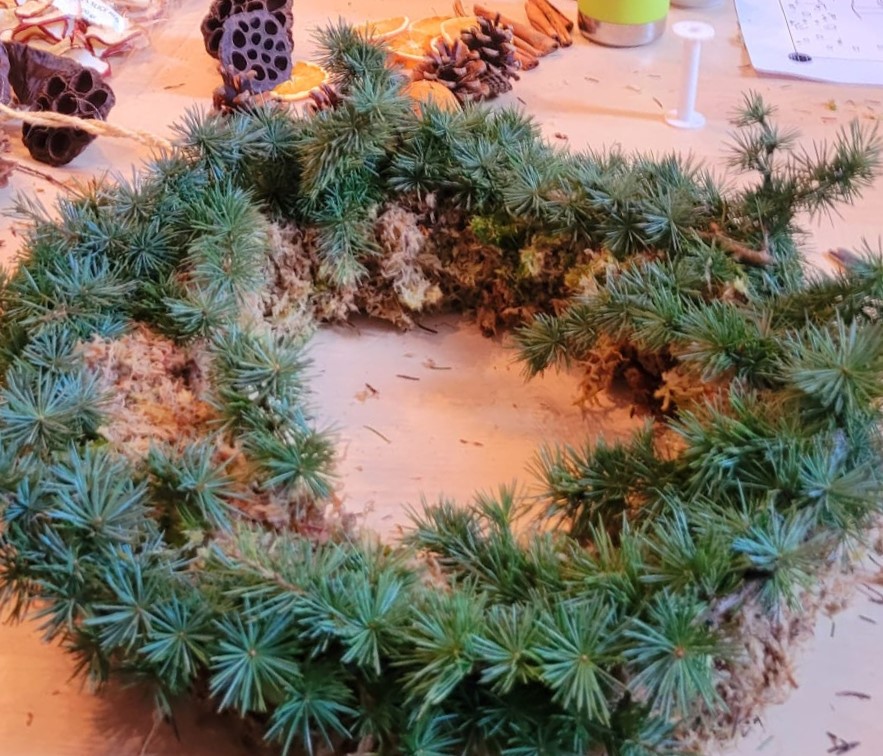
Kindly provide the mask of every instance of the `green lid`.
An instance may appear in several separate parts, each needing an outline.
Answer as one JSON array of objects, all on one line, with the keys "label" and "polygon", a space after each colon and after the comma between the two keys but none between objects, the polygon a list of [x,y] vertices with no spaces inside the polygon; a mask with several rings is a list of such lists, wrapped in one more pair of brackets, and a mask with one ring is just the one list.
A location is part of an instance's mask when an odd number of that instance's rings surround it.
[{"label": "green lid", "polygon": [[644,24],[662,19],[667,15],[669,8],[669,0],[578,0],[578,6],[580,13],[592,19],[604,22],[620,24]]}]

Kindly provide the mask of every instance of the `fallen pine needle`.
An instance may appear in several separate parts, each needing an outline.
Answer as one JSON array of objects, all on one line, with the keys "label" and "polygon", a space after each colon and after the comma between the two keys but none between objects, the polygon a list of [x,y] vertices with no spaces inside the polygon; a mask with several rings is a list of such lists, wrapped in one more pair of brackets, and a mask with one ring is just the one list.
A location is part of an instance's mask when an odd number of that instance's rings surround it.
[{"label": "fallen pine needle", "polygon": [[827,750],[827,753],[836,754],[843,754],[847,753],[860,745],[860,741],[848,741],[830,732],[826,733],[833,745]]},{"label": "fallen pine needle", "polygon": [[143,740],[141,748],[139,751],[139,756],[146,756],[149,752],[149,747],[159,729],[159,728],[163,721],[163,717],[158,711],[154,711],[152,718],[152,725],[150,729]]},{"label": "fallen pine needle", "polygon": [[841,697],[852,697],[857,698],[861,700],[869,700],[872,698],[869,694],[857,691],[848,691],[840,691],[836,693],[836,696]]},{"label": "fallen pine needle", "polygon": [[392,444],[391,440],[382,433],[376,429],[368,425],[363,425],[363,428],[373,433],[383,440],[388,444]]},{"label": "fallen pine needle", "polygon": [[875,603],[879,604],[883,604],[883,593],[876,589],[866,583],[862,583],[862,587],[863,587],[872,595],[868,595],[869,600]]},{"label": "fallen pine needle", "polygon": [[774,740],[774,736],[770,735],[762,741],[756,750],[759,752],[761,751]]},{"label": "fallen pine needle", "polygon": [[406,380],[414,381],[418,381],[421,379],[420,378],[413,376],[412,376],[405,374],[396,374],[396,377]]},{"label": "fallen pine needle", "polygon": [[871,624],[877,624],[876,620],[872,618],[862,614],[859,614],[858,617],[862,620]]},{"label": "fallen pine needle", "polygon": [[436,370],[450,370],[453,368],[450,366],[446,366],[438,365],[433,359],[429,358],[430,359],[425,360],[423,364],[427,369]]}]

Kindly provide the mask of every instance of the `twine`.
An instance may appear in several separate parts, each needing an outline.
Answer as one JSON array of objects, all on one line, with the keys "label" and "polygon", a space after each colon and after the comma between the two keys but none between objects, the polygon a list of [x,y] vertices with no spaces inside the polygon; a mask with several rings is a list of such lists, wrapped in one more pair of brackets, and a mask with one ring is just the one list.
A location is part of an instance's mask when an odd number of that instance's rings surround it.
[{"label": "twine", "polygon": [[172,143],[167,139],[145,132],[114,125],[105,121],[94,119],[88,119],[47,111],[22,111],[0,103],[0,113],[8,118],[15,118],[34,126],[43,126],[51,128],[61,128],[68,127],[78,129],[95,136],[103,136],[133,140],[149,147],[167,150],[172,148]]}]

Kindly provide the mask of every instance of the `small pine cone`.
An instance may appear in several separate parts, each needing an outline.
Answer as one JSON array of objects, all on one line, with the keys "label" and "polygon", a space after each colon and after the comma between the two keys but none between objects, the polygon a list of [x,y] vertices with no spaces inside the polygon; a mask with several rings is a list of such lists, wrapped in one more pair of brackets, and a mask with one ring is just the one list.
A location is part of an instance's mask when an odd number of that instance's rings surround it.
[{"label": "small pine cone", "polygon": [[258,93],[254,92],[252,87],[255,76],[254,70],[239,74],[233,67],[218,66],[224,83],[213,91],[213,108],[223,115],[229,115],[235,111],[242,110],[257,106],[265,106],[273,101],[270,95],[266,92]]},{"label": "small pine cone", "polygon": [[511,91],[513,87],[510,78],[498,71],[489,68],[484,78],[484,82],[488,89],[488,98],[492,98],[505,93]]},{"label": "small pine cone", "polygon": [[322,111],[335,109],[343,100],[339,92],[333,87],[327,84],[323,84],[319,87],[311,91],[309,95],[310,100],[306,106],[307,113],[314,114]]},{"label": "small pine cone", "polygon": [[462,32],[461,39],[464,45],[472,52],[478,54],[480,60],[485,63],[486,71],[484,79],[491,97],[512,90],[511,81],[520,79],[516,71],[521,67],[516,56],[516,49],[513,43],[513,32],[511,28],[501,23],[499,13],[494,19],[479,17],[477,26]]},{"label": "small pine cone", "polygon": [[471,51],[458,39],[452,46],[440,40],[433,51],[415,72],[414,78],[437,82],[448,88],[462,103],[486,98],[490,91],[484,80],[486,65],[480,58],[477,52]]},{"label": "small pine cone", "polygon": [[247,106],[253,96],[252,83],[256,75],[254,71],[250,71],[243,73],[238,72],[233,66],[221,66],[219,68],[223,82],[221,86],[217,87],[213,93],[213,105],[216,110],[225,115]]}]

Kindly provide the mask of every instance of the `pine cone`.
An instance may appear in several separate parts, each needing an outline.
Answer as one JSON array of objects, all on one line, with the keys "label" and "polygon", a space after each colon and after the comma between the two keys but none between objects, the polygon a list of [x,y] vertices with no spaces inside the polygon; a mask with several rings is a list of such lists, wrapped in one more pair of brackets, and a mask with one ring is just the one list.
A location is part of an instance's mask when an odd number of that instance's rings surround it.
[{"label": "pine cone", "polygon": [[237,110],[247,109],[257,103],[263,95],[256,95],[252,88],[256,75],[254,70],[239,72],[232,66],[218,66],[224,83],[213,91],[213,107],[223,115],[228,115]]},{"label": "pine cone", "polygon": [[470,51],[477,53],[486,66],[485,81],[488,87],[490,97],[512,90],[511,78],[518,81],[519,77],[516,72],[520,67],[516,55],[516,49],[513,43],[513,32],[511,28],[501,23],[499,13],[494,19],[479,17],[477,26],[462,32],[461,39]]},{"label": "pine cone", "polygon": [[309,95],[310,101],[306,106],[307,111],[311,114],[327,110],[332,110],[338,106],[343,100],[339,92],[333,87],[327,84],[322,84],[319,88],[312,90]]},{"label": "pine cone", "polygon": [[449,89],[461,103],[487,98],[490,91],[484,80],[487,65],[481,60],[478,52],[470,51],[462,41],[456,40],[451,46],[440,39],[425,62],[415,72],[415,80],[423,79],[440,83]]}]

